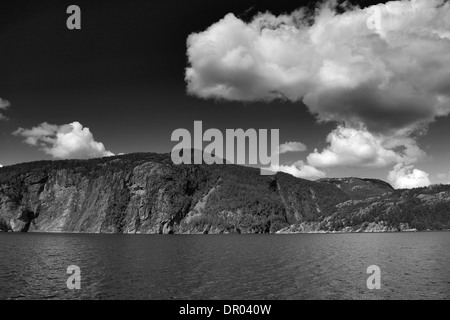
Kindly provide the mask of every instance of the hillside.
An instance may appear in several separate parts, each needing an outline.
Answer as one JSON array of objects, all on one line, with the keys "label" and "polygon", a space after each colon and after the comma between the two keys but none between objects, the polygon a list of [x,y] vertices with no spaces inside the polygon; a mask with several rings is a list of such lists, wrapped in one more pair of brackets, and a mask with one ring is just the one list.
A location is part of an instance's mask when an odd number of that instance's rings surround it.
[{"label": "hillside", "polygon": [[235,165],[173,165],[169,155],[149,154],[132,154],[124,156],[87,160],[46,161],[21,164],[0,169],[0,228],[5,231],[77,232],[110,233],[221,233],[236,232],[251,233],[274,232],[289,225],[324,214],[331,214],[336,204],[349,199],[346,194],[333,186],[293,178],[285,174],[273,176],[261,176],[259,170]]},{"label": "hillside", "polygon": [[356,200],[360,200],[392,193],[394,189],[391,185],[386,182],[380,180],[374,179],[367,179],[355,178],[324,178],[317,181],[330,184],[332,184],[339,188],[343,191],[353,199]]},{"label": "hillside", "polygon": [[141,153],[89,160],[40,161],[0,168],[0,230],[19,232],[150,233],[264,233],[364,231],[396,231],[414,228],[420,230],[430,229],[435,230],[450,229],[450,186],[440,186],[411,190],[394,190],[387,183],[377,180],[352,178],[342,179],[323,179],[315,182],[301,179],[282,173],[271,176],[261,176],[258,169],[232,165],[174,165],[168,154]]},{"label": "hillside", "polygon": [[379,196],[372,196],[365,199],[354,199],[338,204],[331,215],[322,217],[318,222],[304,221],[280,230],[279,233],[305,232],[364,232],[403,231],[450,230],[450,185],[436,185],[430,187],[407,190],[396,190],[384,193]]}]

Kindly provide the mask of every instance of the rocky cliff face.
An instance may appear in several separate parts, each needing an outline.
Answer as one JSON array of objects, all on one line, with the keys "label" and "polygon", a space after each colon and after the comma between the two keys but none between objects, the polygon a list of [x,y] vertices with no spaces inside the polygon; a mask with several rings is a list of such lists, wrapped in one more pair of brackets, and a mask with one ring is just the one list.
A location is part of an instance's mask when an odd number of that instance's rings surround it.
[{"label": "rocky cliff face", "polygon": [[[316,195],[327,189],[336,188],[298,179],[292,179],[284,175],[273,177],[259,176],[259,170],[231,165],[174,165],[168,155],[146,154],[135,154],[126,156],[80,161],[61,161],[28,163],[0,169],[0,230],[22,232],[28,231],[53,232],[124,233],[216,233],[239,232],[274,232],[307,216],[326,211],[325,204],[315,200]],[[348,198],[345,194],[337,190],[338,197],[330,202],[334,205]],[[286,183],[297,185],[298,191]],[[304,191],[304,195],[299,195],[300,190]]]},{"label": "rocky cliff face", "polygon": [[19,232],[149,233],[232,233],[371,231],[389,231],[415,229],[450,229],[450,188],[445,186],[412,190],[394,190],[384,182],[352,178],[346,181],[334,181],[326,180],[315,182],[295,178],[289,175],[261,176],[259,170],[232,165],[173,165],[169,155],[147,154],[130,155],[90,160],[50,161],[35,162],[0,168],[0,230]]}]

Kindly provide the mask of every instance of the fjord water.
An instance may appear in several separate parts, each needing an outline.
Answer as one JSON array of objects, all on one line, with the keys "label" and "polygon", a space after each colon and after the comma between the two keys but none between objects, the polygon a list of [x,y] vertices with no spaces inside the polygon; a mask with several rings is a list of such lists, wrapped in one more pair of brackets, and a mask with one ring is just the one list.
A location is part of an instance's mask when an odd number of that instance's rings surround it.
[{"label": "fjord water", "polygon": [[[425,232],[421,233],[327,234],[257,235],[106,235],[81,234],[22,234],[0,233],[0,299],[450,299],[450,232]],[[67,268],[72,264],[81,268],[81,289],[72,291],[67,288]],[[369,265],[378,265],[381,270],[381,290],[368,290],[366,283],[369,276],[366,272]]]}]

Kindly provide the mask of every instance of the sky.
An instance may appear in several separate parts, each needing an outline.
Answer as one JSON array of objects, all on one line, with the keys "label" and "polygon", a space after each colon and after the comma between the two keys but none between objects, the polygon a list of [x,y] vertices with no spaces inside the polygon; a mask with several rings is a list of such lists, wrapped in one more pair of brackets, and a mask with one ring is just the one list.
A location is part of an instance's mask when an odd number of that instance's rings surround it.
[{"label": "sky", "polygon": [[[136,152],[170,152],[176,143],[170,140],[172,132],[179,128],[193,129],[194,120],[202,120],[204,129],[279,129],[282,152],[280,165],[274,168],[307,179],[354,176],[384,179],[399,189],[450,182],[450,152],[447,138],[450,134],[450,26],[450,4],[443,0],[378,2],[374,1],[351,1],[345,7],[338,2],[292,1],[136,1],[18,1],[2,1],[0,8],[0,162],[3,166],[44,159],[89,158]],[[68,5],[77,4],[81,10],[81,30],[69,30],[66,25]]]}]

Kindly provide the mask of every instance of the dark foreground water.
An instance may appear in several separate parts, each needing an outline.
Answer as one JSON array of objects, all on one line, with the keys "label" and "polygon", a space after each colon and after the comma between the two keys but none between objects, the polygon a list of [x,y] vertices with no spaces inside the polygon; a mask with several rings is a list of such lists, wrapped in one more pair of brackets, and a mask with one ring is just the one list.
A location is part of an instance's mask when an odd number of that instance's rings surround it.
[{"label": "dark foreground water", "polygon": [[[0,233],[0,299],[450,299],[450,232],[427,232],[423,233],[335,234],[263,235],[94,235],[72,234],[12,234]],[[366,272],[369,265],[378,265],[381,269],[381,290],[369,290],[365,282],[369,276]],[[78,265],[81,270],[81,289],[72,291],[67,288],[66,281],[69,276],[66,272],[69,265]]]}]

